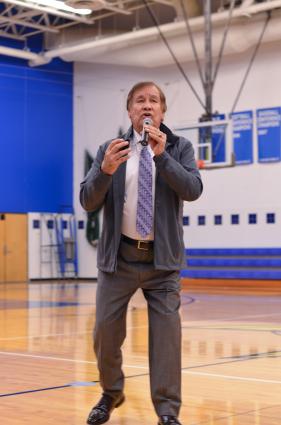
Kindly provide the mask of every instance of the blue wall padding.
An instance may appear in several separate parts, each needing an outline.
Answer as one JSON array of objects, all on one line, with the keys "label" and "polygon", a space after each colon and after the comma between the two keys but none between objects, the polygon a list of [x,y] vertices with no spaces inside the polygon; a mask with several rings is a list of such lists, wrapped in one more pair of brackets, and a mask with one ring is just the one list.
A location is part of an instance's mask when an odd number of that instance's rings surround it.
[{"label": "blue wall padding", "polygon": [[240,279],[277,280],[281,279],[281,248],[214,248],[186,249],[187,259],[187,268],[181,272],[181,276],[186,278],[213,279]]},{"label": "blue wall padding", "polygon": [[221,258],[219,259],[188,259],[186,264],[190,267],[265,267],[276,268],[276,267],[281,269],[281,259],[252,259],[254,258],[246,259],[242,258],[236,259],[231,259]]},{"label": "blue wall padding", "polygon": [[181,277],[190,278],[196,278],[203,279],[201,278],[212,279],[241,279],[264,280],[281,280],[281,270],[183,270],[181,273]]},{"label": "blue wall padding", "polygon": [[17,60],[14,64],[1,59],[0,66],[0,141],[1,145],[0,166],[0,211],[5,212],[72,212],[73,198],[72,192],[73,182],[73,94],[73,73],[71,64],[55,63],[53,69],[50,63],[47,67],[31,68],[23,61],[20,66]]},{"label": "blue wall padding", "polygon": [[277,256],[281,256],[281,248],[271,247],[273,248],[202,248],[186,249],[186,254],[189,256],[272,256],[276,255]]}]

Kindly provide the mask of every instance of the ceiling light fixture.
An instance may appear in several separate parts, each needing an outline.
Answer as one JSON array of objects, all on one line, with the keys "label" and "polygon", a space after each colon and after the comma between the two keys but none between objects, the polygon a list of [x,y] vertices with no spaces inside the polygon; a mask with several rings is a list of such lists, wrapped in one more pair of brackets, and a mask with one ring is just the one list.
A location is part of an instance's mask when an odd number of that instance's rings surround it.
[{"label": "ceiling light fixture", "polygon": [[77,14],[84,15],[88,15],[92,13],[93,12],[89,9],[80,9],[76,8],[66,5],[63,1],[55,0],[29,0],[24,2],[27,4],[34,3],[39,5],[51,7],[58,10],[61,10]]}]

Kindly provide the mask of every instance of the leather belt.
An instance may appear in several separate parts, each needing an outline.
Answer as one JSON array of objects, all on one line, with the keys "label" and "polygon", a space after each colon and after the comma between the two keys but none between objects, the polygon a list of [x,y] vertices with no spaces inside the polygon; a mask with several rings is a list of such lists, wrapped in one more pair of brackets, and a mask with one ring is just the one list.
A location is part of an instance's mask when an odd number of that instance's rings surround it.
[{"label": "leather belt", "polygon": [[121,237],[122,240],[127,243],[131,245],[140,250],[143,250],[148,251],[149,249],[153,249],[153,241],[137,240],[130,238],[127,236],[122,234]]}]

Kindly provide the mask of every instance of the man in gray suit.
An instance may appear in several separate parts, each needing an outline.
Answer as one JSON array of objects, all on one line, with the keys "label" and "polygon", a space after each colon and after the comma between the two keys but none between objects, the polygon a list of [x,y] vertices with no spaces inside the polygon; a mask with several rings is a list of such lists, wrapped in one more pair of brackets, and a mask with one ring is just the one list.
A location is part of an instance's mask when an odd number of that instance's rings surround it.
[{"label": "man in gray suit", "polygon": [[178,418],[181,402],[181,327],[179,314],[180,300],[179,270],[185,263],[182,221],[183,201],[195,201],[202,193],[202,183],[194,158],[194,152],[190,142],[173,134],[163,123],[166,106],[165,94],[154,82],[142,82],[135,85],[128,94],[127,109],[132,125],[123,138],[111,140],[101,145],[91,168],[81,186],[80,201],[86,211],[94,211],[103,205],[103,230],[98,245],[98,283],[96,299],[96,321],[94,333],[94,345],[103,393],[101,399],[90,412],[87,423],[91,425],[103,424],[109,420],[112,410],[124,403],[124,375],[122,371],[122,358],[121,347],[126,335],[126,312],[129,301],[138,288],[142,289],[148,305],[149,331],[149,358],[151,395],[159,425],[180,425]]}]

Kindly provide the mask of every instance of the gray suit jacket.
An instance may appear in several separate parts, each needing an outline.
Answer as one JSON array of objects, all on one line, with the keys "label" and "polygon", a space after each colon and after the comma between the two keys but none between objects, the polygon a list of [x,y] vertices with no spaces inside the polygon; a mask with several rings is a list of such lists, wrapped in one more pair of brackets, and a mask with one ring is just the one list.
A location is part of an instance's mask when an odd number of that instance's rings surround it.
[{"label": "gray suit jacket", "polygon": [[[162,123],[159,129],[167,135],[166,150],[160,155],[153,158],[156,166],[156,178],[154,224],[155,237],[154,242],[154,265],[157,270],[178,270],[185,266],[182,217],[183,213],[183,201],[194,201],[201,195],[203,187],[199,172],[196,166],[192,144],[184,138],[175,135]],[[96,157],[90,170],[81,185],[80,196],[80,202],[86,211],[93,211],[103,206],[103,227],[101,237],[98,244],[98,268],[105,272],[115,272],[117,264],[117,254],[120,242],[122,218],[125,189],[126,163],[121,164],[117,171],[111,176],[104,174],[100,168],[106,150],[111,141],[108,141],[99,147]],[[133,136],[132,126],[122,138],[128,140]]]}]

